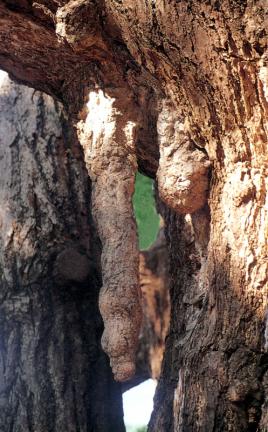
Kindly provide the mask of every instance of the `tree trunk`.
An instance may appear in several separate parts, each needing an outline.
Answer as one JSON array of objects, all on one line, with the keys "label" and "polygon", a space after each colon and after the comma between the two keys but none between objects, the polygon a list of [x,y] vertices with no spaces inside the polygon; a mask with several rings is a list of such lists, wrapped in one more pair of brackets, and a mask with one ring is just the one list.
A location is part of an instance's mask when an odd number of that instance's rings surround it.
[{"label": "tree trunk", "polygon": [[114,382],[107,357],[101,349],[100,342],[103,326],[98,307],[98,294],[101,284],[99,263],[100,257],[100,245],[92,224],[90,209],[90,185],[83,159],[83,154],[62,107],[51,98],[31,89],[16,85],[6,79],[1,87],[0,102],[0,173],[0,259],[1,289],[0,314],[1,318],[0,347],[0,430],[4,432],[50,432],[57,431],[104,432],[124,431],[120,384]]},{"label": "tree trunk", "polygon": [[[112,155],[132,156],[134,139],[138,165],[144,173],[156,177],[159,191],[159,205],[165,221],[170,263],[171,321],[162,372],[155,398],[155,409],[148,430],[156,432],[177,432],[268,431],[268,347],[267,300],[268,283],[267,240],[268,228],[267,141],[268,85],[267,48],[268,9],[266,0],[247,1],[231,0],[185,1],[110,0],[98,1],[77,0],[68,2],[55,0],[33,2],[21,0],[14,6],[13,0],[5,0],[0,6],[0,64],[19,80],[32,82],[34,86],[50,92],[64,101],[81,135],[87,130],[88,104],[91,92],[102,91],[105,101],[113,100],[114,106],[120,101],[120,108],[128,98],[136,114],[134,118],[124,110],[124,121],[137,134],[129,141],[118,138],[121,127],[113,137]],[[113,118],[120,127],[120,110],[115,109]],[[88,134],[87,151],[90,159],[90,134]],[[129,204],[130,190],[125,190],[126,198]],[[121,157],[118,166],[125,166]],[[97,131],[102,128],[92,122]],[[129,230],[126,223],[122,230]]]},{"label": "tree trunk", "polygon": [[[221,196],[217,191],[210,201],[210,208],[214,216],[210,224],[210,232],[200,234],[200,228],[204,219],[210,220],[208,209],[193,215],[192,219],[179,216],[163,206],[162,211],[165,218],[167,236],[169,240],[170,262],[172,276],[171,291],[171,326],[167,341],[162,373],[156,393],[154,410],[148,431],[255,431],[264,432],[268,431],[267,414],[268,366],[267,343],[267,315],[265,316],[267,297],[267,265],[264,250],[267,246],[267,194],[263,186],[266,181],[262,176],[260,184],[255,176],[256,192],[242,204],[233,201],[238,189],[232,182],[228,182],[228,192]],[[207,233],[210,237],[206,254],[201,255],[200,240],[206,245],[208,239]],[[214,181],[214,188],[218,188],[220,181]]]}]

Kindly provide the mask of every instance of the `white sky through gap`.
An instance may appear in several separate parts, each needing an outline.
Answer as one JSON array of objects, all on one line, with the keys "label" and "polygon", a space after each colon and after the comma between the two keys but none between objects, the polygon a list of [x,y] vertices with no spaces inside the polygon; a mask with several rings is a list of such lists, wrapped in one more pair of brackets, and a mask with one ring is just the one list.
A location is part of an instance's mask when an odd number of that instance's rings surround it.
[{"label": "white sky through gap", "polygon": [[143,426],[148,424],[153,408],[153,398],[155,393],[156,385],[156,381],[150,379],[124,393],[123,395],[124,419],[126,426]]}]

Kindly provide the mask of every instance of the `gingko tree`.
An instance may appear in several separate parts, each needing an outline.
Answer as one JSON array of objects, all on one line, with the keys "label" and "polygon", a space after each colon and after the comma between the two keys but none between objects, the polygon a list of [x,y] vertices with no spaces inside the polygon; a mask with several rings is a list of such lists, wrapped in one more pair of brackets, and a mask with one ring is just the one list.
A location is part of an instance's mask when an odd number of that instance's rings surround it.
[{"label": "gingko tree", "polygon": [[[268,94],[267,44],[268,8],[265,0],[249,1],[227,0],[190,1],[46,0],[7,0],[0,3],[0,66],[16,80],[49,94],[63,105],[64,122],[59,136],[53,132],[53,122],[38,93],[32,91],[33,113],[21,103],[19,111],[21,125],[31,124],[27,132],[13,132],[11,120],[3,122],[3,153],[1,173],[2,292],[4,305],[1,386],[1,419],[4,431],[123,431],[119,386],[112,379],[123,382],[133,377],[142,315],[139,275],[139,253],[132,204],[135,174],[139,171],[155,180],[157,205],[164,220],[169,255],[171,319],[161,374],[155,398],[155,408],[149,426],[149,431],[214,431],[267,431],[268,378],[267,333],[267,211],[267,128]],[[71,330],[58,333],[59,325]],[[68,159],[77,158],[69,169]],[[49,117],[44,127],[43,114]],[[104,322],[103,330],[98,305]]]}]

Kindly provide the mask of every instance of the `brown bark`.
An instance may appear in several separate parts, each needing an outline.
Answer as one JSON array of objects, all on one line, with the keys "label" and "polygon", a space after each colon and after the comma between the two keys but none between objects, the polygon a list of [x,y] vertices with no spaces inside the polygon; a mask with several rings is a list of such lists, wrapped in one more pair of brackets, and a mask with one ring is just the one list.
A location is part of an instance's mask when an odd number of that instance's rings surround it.
[{"label": "brown bark", "polygon": [[139,115],[131,98],[119,97],[125,89],[115,88],[108,98],[102,91],[89,92],[88,114],[83,126],[83,130],[80,134],[80,138],[85,154],[85,161],[92,180],[92,204],[93,214],[102,245],[102,254],[101,258],[103,282],[99,297],[99,304],[104,323],[104,332],[102,338],[102,345],[104,350],[109,356],[111,365],[115,378],[120,381],[125,381],[133,376],[135,372],[135,359],[141,323],[141,299],[139,283],[139,256],[136,223],[134,219],[132,202],[137,164],[135,153],[136,129]]},{"label": "brown bark", "polygon": [[133,387],[150,378],[158,380],[160,376],[165,344],[165,340],[169,329],[170,315],[169,286],[169,277],[168,252],[163,228],[161,228],[154,244],[147,250],[140,252],[139,274],[142,297],[142,305],[143,319],[136,356],[136,373],[134,377],[123,384],[123,392]]},{"label": "brown bark", "polygon": [[141,345],[144,345],[144,350],[139,349],[137,354],[138,356],[137,361],[141,360],[142,356],[146,357],[150,375],[149,376],[155,379],[159,379],[164,350],[165,340],[169,328],[170,316],[170,306],[168,288],[169,288],[168,261],[167,248],[163,230],[162,228],[155,243],[148,250],[140,252],[140,281],[142,294],[143,318],[143,325],[141,335]]},{"label": "brown bark", "polygon": [[[99,87],[109,96],[115,86],[121,88],[134,98],[145,118],[136,151],[140,158],[139,167],[154,176],[159,153],[158,141],[146,140],[150,135],[155,138],[165,126],[161,114],[156,129],[156,113],[163,105],[163,100],[174,109],[167,122],[170,144],[168,181],[174,186],[182,163],[182,173],[188,172],[187,158],[177,158],[181,148],[175,145],[178,121],[183,124],[183,133],[194,152],[203,152],[211,164],[209,191],[204,169],[191,171],[189,178],[194,174],[194,191],[187,180],[183,186],[183,200],[195,196],[197,207],[189,207],[188,211],[199,210],[185,217],[176,206],[176,192],[181,198],[181,186],[168,196],[168,205],[177,210],[177,215],[163,205],[170,256],[171,288],[171,329],[167,340],[164,366],[156,397],[156,405],[149,431],[267,431],[267,368],[267,229],[267,115],[268,111],[267,76],[267,0],[248,1],[230,0],[158,2],[123,0],[96,1],[97,17],[92,13],[92,2],[43,2],[53,17],[53,24],[46,18],[36,17],[32,1],[20,2],[15,13],[5,2],[0,5],[1,26],[0,49],[0,64],[19,79],[26,80],[62,98],[68,106],[75,122],[85,119],[85,103],[92,88]],[[90,20],[94,18],[94,28],[84,26],[80,7],[84,3]],[[58,49],[55,35],[59,21],[65,30],[57,29],[62,39]],[[14,25],[10,41],[5,38],[13,18]],[[68,21],[57,10],[65,4]],[[25,29],[23,44],[18,36],[22,25]],[[48,33],[46,42],[39,35],[44,27]],[[53,51],[62,57],[63,68],[59,71],[59,61]],[[158,192],[163,197],[161,181]],[[36,54],[31,60],[30,49]],[[40,66],[45,58],[46,68]],[[78,37],[82,25],[82,39]],[[27,79],[25,66],[30,72]],[[207,192],[208,206],[204,203]]]},{"label": "brown bark", "polygon": [[64,109],[50,97],[21,86],[15,85],[7,79],[1,87],[0,106],[1,113],[0,120],[0,227],[1,310],[0,411],[0,430],[4,432],[101,431],[124,431],[120,385],[113,381],[108,359],[101,349],[100,342],[103,326],[98,309],[98,294],[100,287],[100,245],[93,228],[90,210],[90,186],[80,146],[68,123]]}]

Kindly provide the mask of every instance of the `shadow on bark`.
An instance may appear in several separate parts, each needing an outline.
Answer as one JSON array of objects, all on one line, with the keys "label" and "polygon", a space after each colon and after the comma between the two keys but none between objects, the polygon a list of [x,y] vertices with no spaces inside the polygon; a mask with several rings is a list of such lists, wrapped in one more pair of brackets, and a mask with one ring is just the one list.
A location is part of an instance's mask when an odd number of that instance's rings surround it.
[{"label": "shadow on bark", "polygon": [[0,276],[0,427],[1,431],[31,432],[74,431],[111,432],[124,430],[120,385],[113,381],[108,359],[101,349],[100,342],[103,326],[98,307],[98,295],[101,283],[99,266],[100,246],[93,227],[90,211],[90,186],[80,146],[64,112],[63,108],[49,97],[33,90],[16,85],[7,80],[2,84],[0,100],[0,172]]},{"label": "shadow on bark", "polygon": [[[166,232],[170,257],[171,283],[170,287],[171,303],[171,326],[166,342],[162,373],[158,385],[154,402],[154,409],[148,431],[200,431],[204,432],[221,431],[267,431],[267,411],[268,356],[263,348],[264,324],[258,309],[258,302],[242,289],[241,296],[238,296],[239,288],[232,280],[237,280],[231,273],[230,250],[221,248],[208,248],[208,256],[202,261],[195,245],[193,226],[188,220],[161,206],[166,225]],[[237,267],[236,277],[243,288],[243,272]],[[260,302],[264,293],[260,292]]]}]

